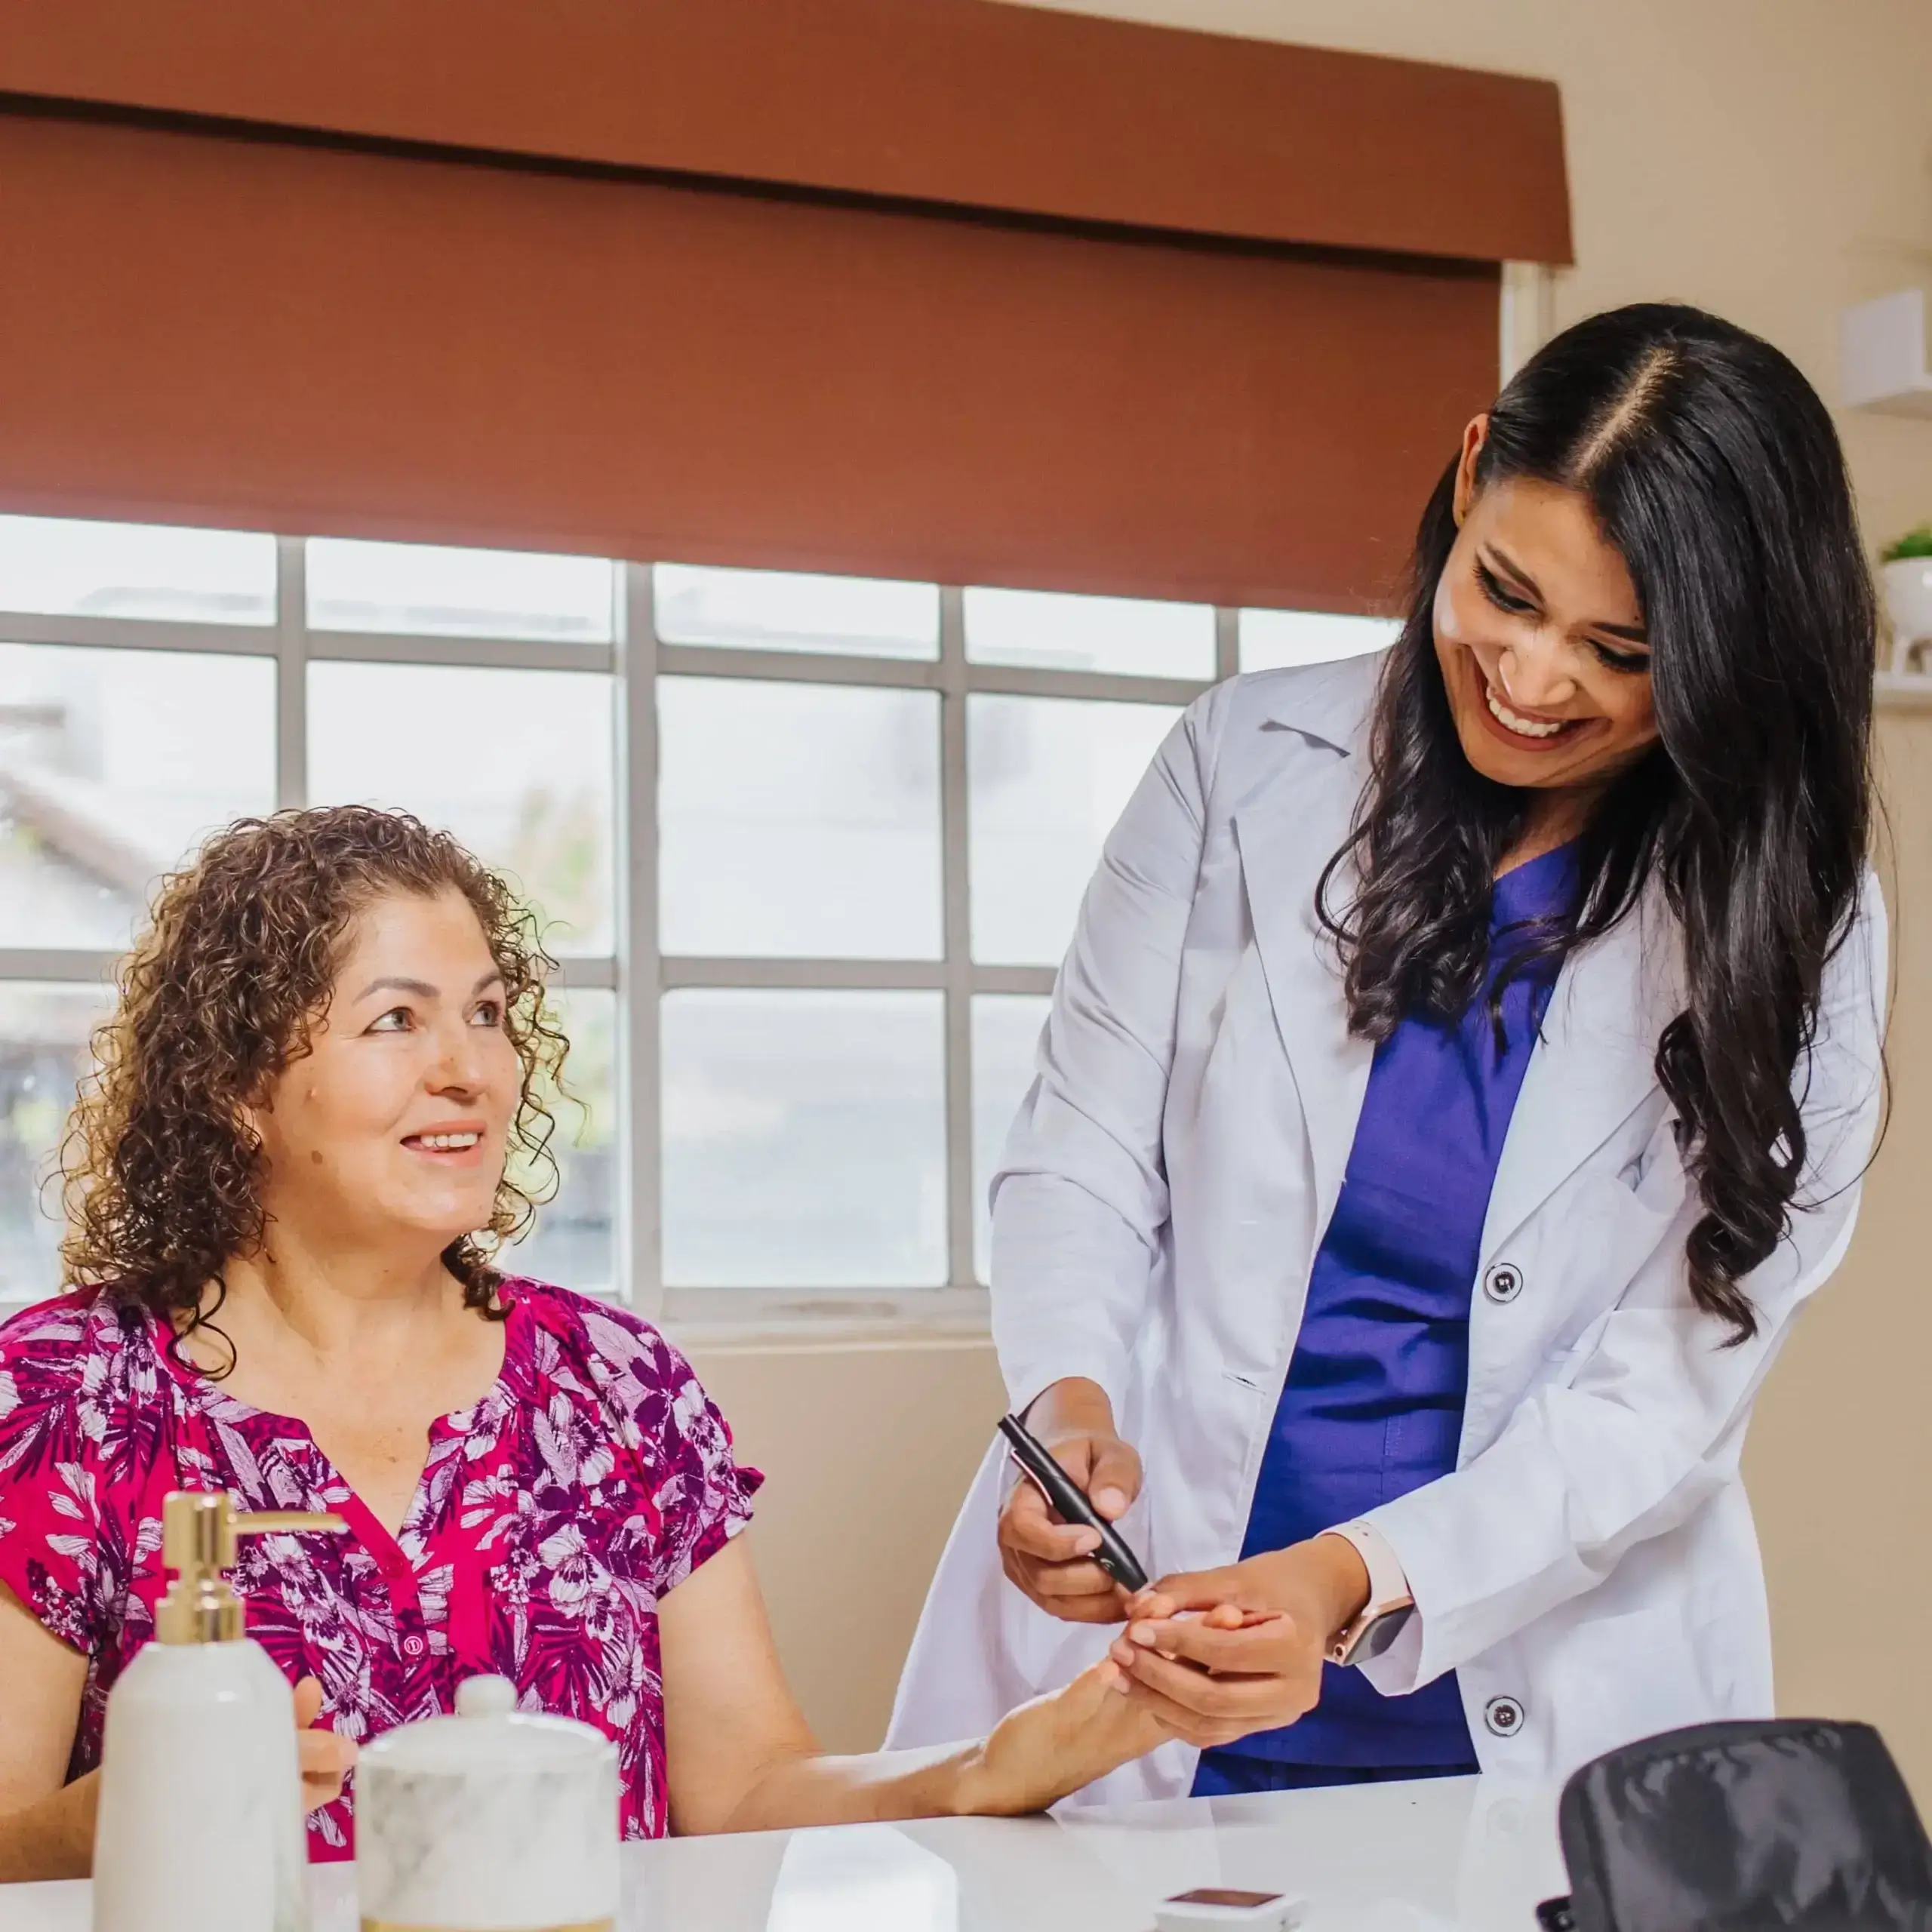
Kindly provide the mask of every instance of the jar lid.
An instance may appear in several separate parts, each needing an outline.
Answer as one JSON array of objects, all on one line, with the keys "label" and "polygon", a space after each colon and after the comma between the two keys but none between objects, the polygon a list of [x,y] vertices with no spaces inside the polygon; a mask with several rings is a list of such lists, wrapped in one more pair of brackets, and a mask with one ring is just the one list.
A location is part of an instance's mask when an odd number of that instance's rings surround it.
[{"label": "jar lid", "polygon": [[502,1676],[484,1675],[466,1678],[457,1689],[457,1715],[438,1716],[398,1727],[364,1746],[360,1761],[403,1773],[450,1775],[526,1774],[582,1767],[615,1751],[612,1741],[594,1727],[573,1719],[518,1710],[515,1685]]}]

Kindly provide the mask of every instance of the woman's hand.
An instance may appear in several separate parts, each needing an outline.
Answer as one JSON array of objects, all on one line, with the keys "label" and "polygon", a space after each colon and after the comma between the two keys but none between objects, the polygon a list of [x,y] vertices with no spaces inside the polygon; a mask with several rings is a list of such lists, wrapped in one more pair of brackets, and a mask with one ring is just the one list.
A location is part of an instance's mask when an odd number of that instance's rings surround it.
[{"label": "woman's hand", "polygon": [[974,1755],[960,1767],[952,1807],[963,1814],[1011,1816],[1038,1811],[1175,1735],[1156,1715],[1117,1693],[1125,1686],[1121,1673],[1111,1662],[1103,1660],[1084,1671],[1063,1689],[1036,1699],[1007,1714]]},{"label": "woman's hand", "polygon": [[[1000,1518],[998,1543],[1007,1577],[1038,1606],[1065,1621],[1117,1623],[1127,1615],[1127,1595],[1091,1556],[1100,1539],[1089,1527],[1065,1524],[1029,1480],[1022,1479],[1010,1496]],[[1098,1385],[1082,1378],[1069,1378],[1051,1385],[1029,1408],[1028,1427],[1089,1498],[1097,1513],[1110,1523],[1124,1515],[1139,1493],[1143,1475],[1138,1454],[1116,1434],[1110,1401]]]},{"label": "woman's hand", "polygon": [[1190,1743],[1206,1749],[1224,1746],[1251,1734],[1291,1724],[1315,1706],[1321,1692],[1324,1654],[1334,1636],[1353,1619],[1367,1601],[1368,1574],[1354,1547],[1341,1537],[1324,1536],[1219,1570],[1164,1577],[1133,1601],[1130,1628],[1112,1647],[1111,1658],[1121,1670],[1128,1702]]},{"label": "woman's hand", "polygon": [[327,1729],[315,1728],[322,1701],[321,1686],[314,1677],[305,1677],[295,1685],[294,1696],[304,1809],[315,1811],[340,1796],[344,1780],[356,1760],[357,1748],[353,1742]]}]

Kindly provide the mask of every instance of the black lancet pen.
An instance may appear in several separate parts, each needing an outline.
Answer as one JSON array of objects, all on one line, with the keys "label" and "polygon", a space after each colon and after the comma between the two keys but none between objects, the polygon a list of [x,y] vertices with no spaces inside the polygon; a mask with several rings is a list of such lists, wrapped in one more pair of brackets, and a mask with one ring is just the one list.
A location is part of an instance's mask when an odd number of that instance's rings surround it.
[{"label": "black lancet pen", "polygon": [[1125,1590],[1134,1594],[1145,1589],[1149,1580],[1139,1561],[1111,1524],[1097,1513],[1087,1497],[1049,1452],[1014,1415],[1004,1416],[998,1426],[1016,1461],[1064,1521],[1094,1529],[1101,1540],[1093,1559]]}]

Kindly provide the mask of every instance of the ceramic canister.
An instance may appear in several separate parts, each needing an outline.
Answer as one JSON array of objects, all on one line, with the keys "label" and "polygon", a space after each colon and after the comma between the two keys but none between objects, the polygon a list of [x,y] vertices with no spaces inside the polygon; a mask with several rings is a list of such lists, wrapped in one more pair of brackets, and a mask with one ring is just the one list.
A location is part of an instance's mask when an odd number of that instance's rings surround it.
[{"label": "ceramic canister", "polygon": [[459,1686],[457,1715],[436,1717],[389,1732],[363,1749],[355,1770],[356,1890],[363,1932],[607,1932],[616,1919],[618,1898],[618,1792],[616,1746],[591,1727],[566,1718],[517,1712],[514,1687],[503,1678],[475,1677]]}]

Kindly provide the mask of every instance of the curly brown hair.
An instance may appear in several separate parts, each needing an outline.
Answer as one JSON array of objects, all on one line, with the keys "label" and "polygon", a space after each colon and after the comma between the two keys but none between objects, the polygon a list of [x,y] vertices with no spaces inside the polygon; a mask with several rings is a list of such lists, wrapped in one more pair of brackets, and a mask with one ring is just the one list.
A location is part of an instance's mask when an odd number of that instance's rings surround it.
[{"label": "curly brown hair", "polygon": [[555,965],[540,943],[534,918],[504,882],[451,836],[403,813],[343,805],[241,820],[208,839],[190,866],[164,881],[143,932],[120,968],[116,1011],[94,1035],[94,1070],[82,1083],[60,1153],[68,1234],[61,1247],[66,1282],[195,1326],[206,1293],[232,1258],[258,1251],[266,1229],[260,1195],[263,1148],[243,1116],[287,1066],[308,1051],[311,1028],[325,1009],[356,915],[379,896],[460,892],[475,912],[504,986],[505,1028],[522,1068],[510,1153],[488,1226],[452,1242],[442,1259],[463,1285],[466,1303],[488,1315],[499,1313],[493,1256],[521,1230],[556,1184],[546,1091],[554,1091],[568,1045],[544,1007],[545,980]]}]

